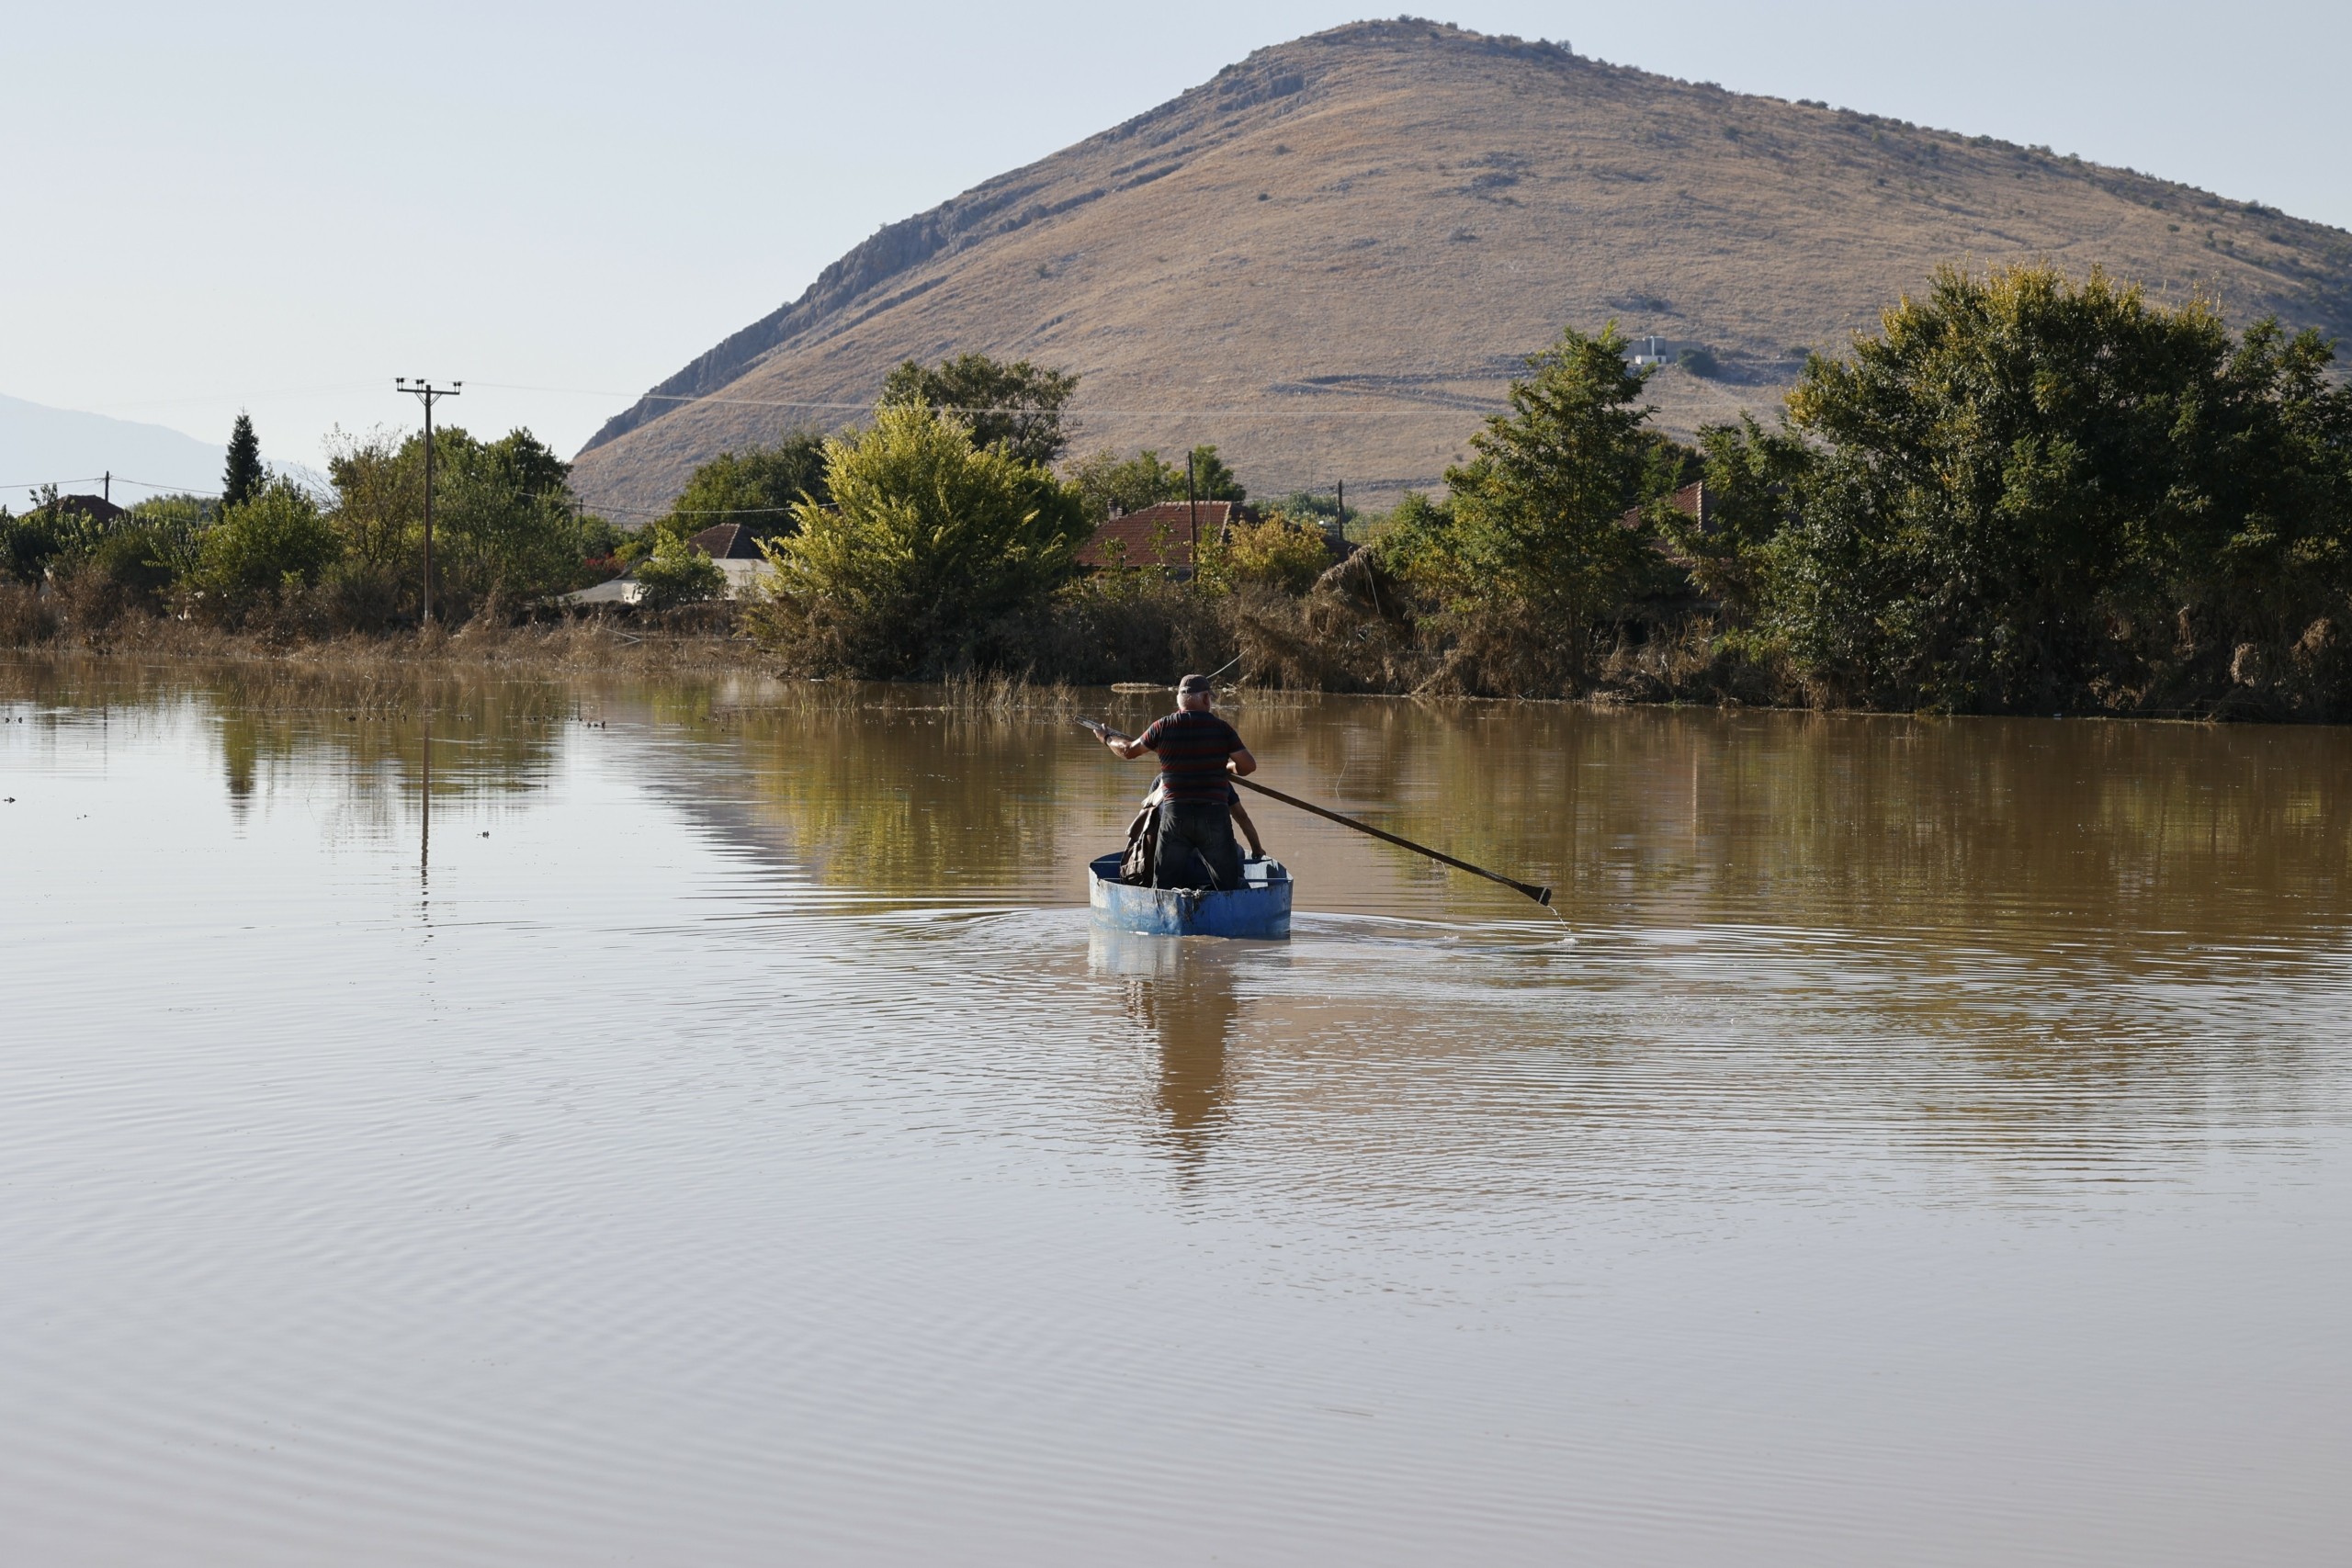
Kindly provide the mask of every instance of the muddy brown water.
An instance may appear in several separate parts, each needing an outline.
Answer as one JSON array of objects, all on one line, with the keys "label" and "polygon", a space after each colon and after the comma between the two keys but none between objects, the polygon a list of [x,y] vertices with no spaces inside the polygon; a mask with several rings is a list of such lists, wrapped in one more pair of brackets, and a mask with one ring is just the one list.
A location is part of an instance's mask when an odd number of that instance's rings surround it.
[{"label": "muddy brown water", "polygon": [[[1089,931],[1081,877],[1148,782],[1052,715],[956,711],[933,692],[451,678],[413,682],[17,660],[0,667],[0,877],[7,973],[0,1068],[0,1559],[47,1563],[1100,1562],[2312,1563],[2352,1537],[2352,731],[1255,699],[1232,713],[1276,784],[1558,891],[1569,932],[1523,899],[1258,800],[1257,818],[1299,880],[1291,942],[1140,942]],[[1087,710],[1135,722],[1150,702],[1102,694]]]}]

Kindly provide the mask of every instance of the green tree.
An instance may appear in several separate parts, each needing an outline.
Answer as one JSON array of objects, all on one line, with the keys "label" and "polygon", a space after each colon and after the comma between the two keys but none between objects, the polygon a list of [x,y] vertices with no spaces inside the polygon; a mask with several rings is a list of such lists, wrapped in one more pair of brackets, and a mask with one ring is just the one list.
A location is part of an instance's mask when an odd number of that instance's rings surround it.
[{"label": "green tree", "polygon": [[1369,545],[1383,570],[1394,576],[1419,581],[1440,581],[1447,575],[1455,524],[1449,505],[1420,491],[1407,491],[1388,515],[1378,525]]},{"label": "green tree", "polygon": [[0,568],[19,583],[37,586],[45,578],[51,562],[68,547],[55,503],[59,496],[56,485],[42,486],[32,497],[32,504],[23,516],[13,516],[0,508]]},{"label": "green tree", "polygon": [[289,479],[273,479],[244,503],[221,508],[219,521],[204,535],[191,580],[199,609],[209,617],[232,626],[283,594],[314,584],[341,554],[341,539],[315,501]]},{"label": "green tree", "polygon": [[[1193,491],[1198,500],[1228,502],[1239,505],[1247,501],[1247,491],[1219,456],[1217,446],[1211,443],[1194,446],[1189,454],[1193,470]],[[1180,476],[1180,489],[1174,493],[1182,494]]]},{"label": "green tree", "polygon": [[1072,572],[1076,549],[1090,532],[1077,497],[1040,466],[1022,461],[1001,446],[975,446],[970,426],[920,401],[882,405],[870,427],[825,444],[831,507],[800,503],[797,532],[763,546],[777,570],[758,624],[764,636],[798,668],[885,676],[944,672],[986,662],[996,626],[1005,617],[1036,610]]},{"label": "green tree", "polygon": [[453,601],[525,603],[570,589],[583,555],[578,512],[568,488],[569,466],[525,428],[488,444],[473,442],[458,428],[436,455],[441,491],[436,498],[436,569]]},{"label": "green tree", "polygon": [[1162,460],[1155,449],[1144,449],[1134,457],[1123,459],[1107,449],[1069,465],[1068,479],[1090,524],[1098,525],[1114,515],[1137,511],[1183,495],[1184,470]]},{"label": "green tree", "polygon": [[1078,385],[1078,375],[1041,368],[1023,359],[1008,365],[977,353],[968,353],[929,370],[913,359],[903,362],[887,378],[880,400],[881,404],[921,403],[936,411],[956,414],[967,423],[976,447],[1000,447],[1017,461],[1041,468],[1060,456],[1069,439],[1064,412]]},{"label": "green tree", "polygon": [[2054,267],[2023,266],[1978,275],[1945,267],[1924,298],[1905,299],[1846,360],[1814,359],[1789,400],[1790,426],[1813,447],[1792,513],[1764,552],[1763,620],[1809,682],[1837,700],[1965,709],[2064,707],[2163,679],[2167,663],[2244,638],[2286,641],[2324,614],[2342,615],[2346,580],[2347,485],[2352,485],[2352,394],[2327,382],[2330,349],[2312,333],[2290,338],[2265,321],[2236,341],[2206,300],[2166,310],[2095,270],[2078,285]]},{"label": "green tree", "polygon": [[1649,411],[1638,402],[1644,379],[1626,364],[1625,344],[1611,326],[1596,338],[1568,328],[1554,345],[1528,359],[1529,376],[1511,383],[1510,414],[1492,416],[1472,439],[1475,457],[1444,475],[1451,493],[1444,508],[1419,511],[1411,520],[1413,573],[1454,613],[1508,624],[1521,640],[1551,646],[1571,679],[1584,671],[1594,632],[1620,611],[1650,558],[1641,536],[1623,525],[1623,514],[1643,501],[1646,480],[1655,484],[1657,446],[1644,428]]},{"label": "green tree", "polygon": [[816,432],[803,430],[788,434],[773,446],[726,453],[697,467],[668,514],[650,528],[684,539],[715,525],[732,523],[747,525],[756,538],[766,538],[797,527],[797,506],[807,501],[822,506],[831,501],[825,475],[824,437]]},{"label": "green tree", "polygon": [[[488,444],[475,440],[463,427],[450,426],[435,431],[436,608],[458,619],[494,599],[512,605],[576,587],[582,562],[595,545],[568,486],[570,466],[524,428]],[[424,483],[423,436],[414,433],[397,440],[384,435],[342,442],[328,466],[337,494],[333,518],[345,549],[345,573],[365,575],[370,592],[402,613],[413,613],[421,582]]]},{"label": "green tree", "polygon": [[338,433],[332,440],[327,469],[336,495],[334,517],[350,563],[367,570],[404,574],[421,571],[423,491],[422,436],[412,436],[403,441],[380,431],[360,439]]},{"label": "green tree", "polygon": [[1736,424],[1702,426],[1694,465],[1706,490],[1704,522],[1667,505],[1653,508],[1654,524],[1685,566],[1693,585],[1735,618],[1742,621],[1753,614],[1760,591],[1759,575],[1781,529],[1791,514],[1798,487],[1811,469],[1813,449],[1784,432],[1767,431],[1751,415],[1744,415]]},{"label": "green tree", "polygon": [[267,480],[251,416],[242,411],[235,420],[227,449],[221,503],[224,507],[238,506],[251,500]]}]

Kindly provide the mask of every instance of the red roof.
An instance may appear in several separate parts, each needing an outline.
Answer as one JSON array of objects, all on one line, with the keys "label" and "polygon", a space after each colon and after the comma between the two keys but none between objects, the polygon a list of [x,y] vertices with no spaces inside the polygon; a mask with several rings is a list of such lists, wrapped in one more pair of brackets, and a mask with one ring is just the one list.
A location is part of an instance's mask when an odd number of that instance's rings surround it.
[{"label": "red roof", "polygon": [[[1115,539],[1123,547],[1123,561],[1127,567],[1156,566],[1188,571],[1193,564],[1194,504],[1180,501],[1161,503],[1114,517],[1100,526],[1076,557],[1080,564],[1097,568],[1110,564],[1105,547]],[[1215,537],[1230,523],[1234,508],[1232,502],[1204,501],[1197,503],[1197,525],[1201,536]]]},{"label": "red roof", "polygon": [[692,536],[686,543],[715,559],[744,559],[762,558],[762,554],[749,527],[737,524],[723,524],[707,529]]}]

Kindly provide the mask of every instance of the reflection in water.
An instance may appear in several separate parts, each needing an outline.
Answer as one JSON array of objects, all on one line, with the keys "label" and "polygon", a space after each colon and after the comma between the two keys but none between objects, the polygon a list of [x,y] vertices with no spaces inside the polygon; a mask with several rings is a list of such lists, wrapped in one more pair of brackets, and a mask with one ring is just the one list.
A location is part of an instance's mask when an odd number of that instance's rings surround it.
[{"label": "reflection in water", "polygon": [[865,709],[745,684],[336,678],[0,660],[0,931],[11,960],[0,1063],[0,1562],[767,1562],[781,1539],[843,1562],[1558,1562],[1841,1563],[2323,1561],[2346,1534],[2352,1367],[2339,1349],[2351,1215],[2352,733],[1255,700],[1236,716],[1273,783],[1561,888],[1577,945],[1510,897],[1311,820],[1263,824],[1301,887],[1296,941],[1265,945],[1088,935],[1082,864],[1119,830],[1144,778],[1048,718],[965,714],[909,687]]},{"label": "reflection in water", "polygon": [[1147,936],[1095,931],[1090,935],[1089,965],[1095,973],[1125,981],[1127,1017],[1157,1041],[1159,1059],[1156,1102],[1170,1141],[1188,1172],[1196,1170],[1216,1134],[1231,1116],[1228,1052],[1240,1010],[1234,965],[1250,951],[1241,944],[1207,940]]}]

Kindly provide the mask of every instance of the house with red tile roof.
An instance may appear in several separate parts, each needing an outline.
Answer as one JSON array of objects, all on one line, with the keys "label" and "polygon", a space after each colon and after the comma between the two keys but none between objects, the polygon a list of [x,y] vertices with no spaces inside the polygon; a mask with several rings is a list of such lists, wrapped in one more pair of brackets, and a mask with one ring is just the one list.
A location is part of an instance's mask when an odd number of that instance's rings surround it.
[{"label": "house with red tile roof", "polygon": [[1076,557],[1080,565],[1092,569],[1105,568],[1115,560],[1125,567],[1160,567],[1180,579],[1192,576],[1195,539],[1217,540],[1236,519],[1234,503],[1221,501],[1191,502],[1177,500],[1114,516],[1101,525]]}]

